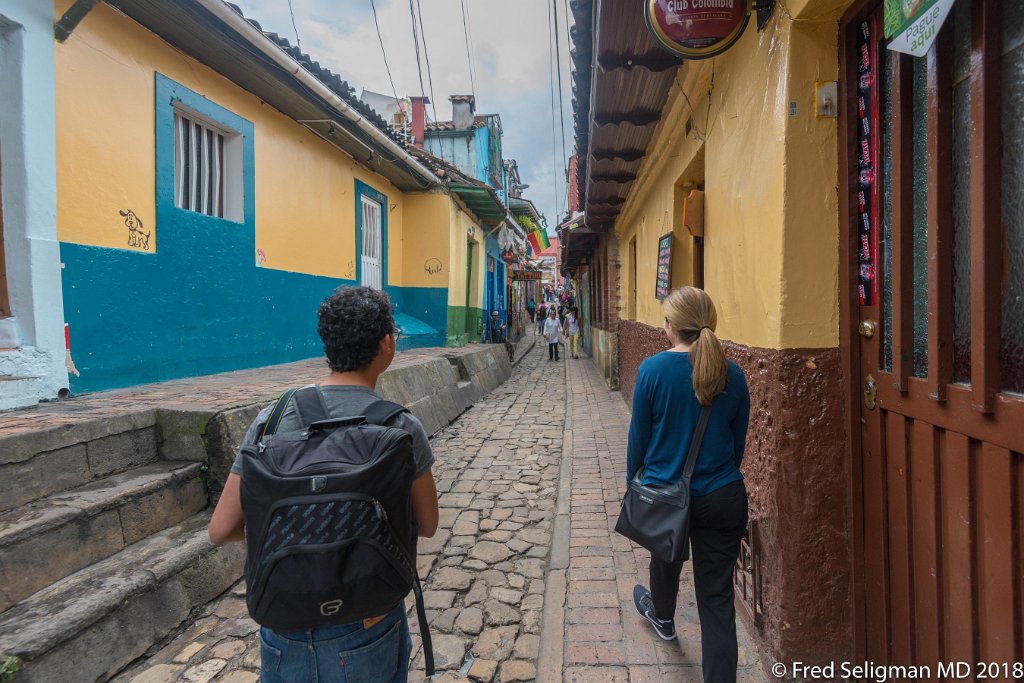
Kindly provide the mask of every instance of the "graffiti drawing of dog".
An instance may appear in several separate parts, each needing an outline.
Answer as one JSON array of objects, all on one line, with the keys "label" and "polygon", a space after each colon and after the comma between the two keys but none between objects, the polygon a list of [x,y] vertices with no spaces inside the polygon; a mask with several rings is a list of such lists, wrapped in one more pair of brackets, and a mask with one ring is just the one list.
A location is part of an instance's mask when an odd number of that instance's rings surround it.
[{"label": "graffiti drawing of dog", "polygon": [[126,211],[119,211],[119,213],[124,219],[124,225],[129,228],[128,242],[128,246],[148,250],[151,233],[143,232],[143,221],[130,209]]}]

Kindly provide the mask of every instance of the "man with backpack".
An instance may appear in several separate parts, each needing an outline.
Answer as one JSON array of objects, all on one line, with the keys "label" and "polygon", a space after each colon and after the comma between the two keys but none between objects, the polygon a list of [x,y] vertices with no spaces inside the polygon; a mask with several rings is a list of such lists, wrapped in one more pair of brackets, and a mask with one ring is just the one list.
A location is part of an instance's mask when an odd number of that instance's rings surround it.
[{"label": "man with backpack", "polygon": [[399,333],[394,324],[391,301],[385,293],[368,287],[340,287],[318,307],[318,329],[331,372],[320,384],[286,392],[277,402],[263,409],[248,429],[208,528],[211,542],[247,541],[246,582],[249,613],[261,626],[261,682],[407,681],[411,643],[404,601],[410,589],[415,591],[428,673],[432,673],[433,662],[416,569],[416,536],[433,537],[438,523],[437,495],[431,467],[435,459],[421,422],[402,407],[382,400],[374,391],[378,378],[394,360]]}]

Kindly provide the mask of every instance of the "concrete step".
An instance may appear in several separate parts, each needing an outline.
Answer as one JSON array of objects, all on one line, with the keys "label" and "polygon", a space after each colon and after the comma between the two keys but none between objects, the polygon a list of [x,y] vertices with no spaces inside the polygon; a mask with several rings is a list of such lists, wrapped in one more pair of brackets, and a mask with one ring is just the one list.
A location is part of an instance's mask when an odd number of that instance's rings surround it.
[{"label": "concrete step", "polygon": [[207,537],[208,512],[203,512],[130,546],[38,592],[0,615],[0,653],[17,656],[23,661],[18,683],[66,681],[105,681],[146,652],[154,644],[187,622],[192,611],[227,590],[240,577],[244,560],[244,544],[237,543],[219,547],[212,546]]},{"label": "concrete step", "polygon": [[199,463],[161,461],[108,477],[25,505],[0,515],[0,612],[39,590],[154,533],[186,519],[206,507],[208,498]]}]

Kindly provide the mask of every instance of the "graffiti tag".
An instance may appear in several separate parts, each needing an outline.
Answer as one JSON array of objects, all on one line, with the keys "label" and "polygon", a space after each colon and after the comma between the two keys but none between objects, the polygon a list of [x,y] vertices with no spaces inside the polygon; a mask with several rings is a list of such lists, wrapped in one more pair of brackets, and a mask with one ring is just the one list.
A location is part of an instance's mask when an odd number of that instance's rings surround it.
[{"label": "graffiti tag", "polygon": [[128,229],[128,246],[145,250],[149,250],[149,242],[151,234],[143,231],[144,224],[140,218],[130,209],[118,212],[124,219],[124,224]]},{"label": "graffiti tag", "polygon": [[430,258],[425,261],[424,266],[424,270],[427,275],[430,276],[441,273],[444,267],[443,263],[438,258]]}]

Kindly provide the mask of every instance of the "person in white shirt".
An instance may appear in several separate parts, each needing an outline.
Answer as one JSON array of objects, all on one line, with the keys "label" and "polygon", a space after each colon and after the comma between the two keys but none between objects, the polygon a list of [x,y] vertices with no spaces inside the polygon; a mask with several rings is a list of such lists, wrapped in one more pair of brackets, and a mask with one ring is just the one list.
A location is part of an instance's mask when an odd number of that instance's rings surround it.
[{"label": "person in white shirt", "polygon": [[559,349],[562,333],[561,326],[555,309],[552,305],[549,309],[548,317],[544,325],[544,335],[548,342],[549,356],[549,361],[559,361]]}]

